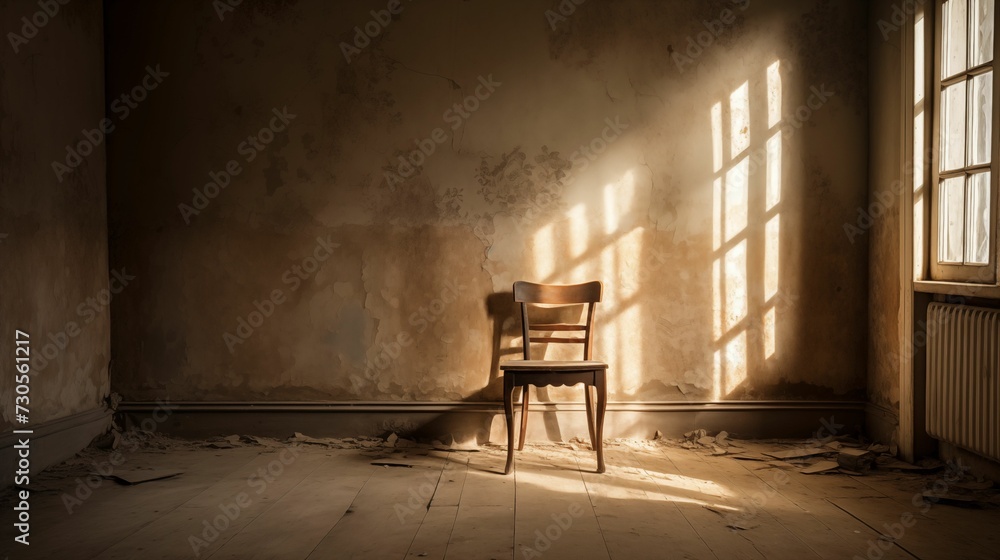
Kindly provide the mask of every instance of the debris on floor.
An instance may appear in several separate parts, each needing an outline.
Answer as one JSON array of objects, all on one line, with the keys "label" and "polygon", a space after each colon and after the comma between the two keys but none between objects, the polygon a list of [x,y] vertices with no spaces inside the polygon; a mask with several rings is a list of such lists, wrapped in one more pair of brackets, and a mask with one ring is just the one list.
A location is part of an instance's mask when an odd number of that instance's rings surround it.
[{"label": "debris on floor", "polygon": [[[1000,507],[1000,491],[996,490],[992,481],[974,478],[965,473],[958,473],[959,480],[942,484],[942,479],[938,478],[926,485],[926,489],[921,493],[924,501],[935,504],[941,504],[962,507],[973,508]],[[956,474],[953,470],[952,475]]]},{"label": "debris on floor", "polygon": [[480,446],[477,443],[463,444],[457,442],[453,442],[449,446],[439,442],[432,442],[431,446],[434,450],[452,452],[481,452]]},{"label": "debris on floor", "polygon": [[400,438],[395,441],[394,447],[402,449],[419,447],[419,445],[416,441],[404,438]]},{"label": "debris on floor", "polygon": [[942,468],[946,465],[938,459],[921,459],[915,464],[908,463],[898,460],[893,456],[888,454],[884,454],[877,457],[875,461],[879,469],[886,469],[916,472],[932,472]]},{"label": "debris on floor", "polygon": [[[654,436],[648,443],[658,446],[668,446],[688,450],[708,456],[727,456],[732,459],[747,462],[746,466],[750,471],[775,468],[813,476],[839,474],[853,477],[880,476],[897,480],[906,488],[929,502],[962,507],[1000,507],[1000,489],[993,481],[972,477],[959,466],[945,463],[938,459],[926,458],[910,463],[899,460],[893,455],[899,450],[896,446],[864,441],[844,435],[822,439],[792,440],[788,439],[734,440],[728,432],[721,431],[713,435],[703,428],[684,433],[682,438],[674,439]],[[734,529],[744,529],[747,527],[727,525]],[[722,516],[726,513],[708,507]]]},{"label": "debris on floor", "polygon": [[[292,436],[287,439],[286,443],[293,444],[297,443],[301,444],[323,446],[328,448],[337,449],[377,448],[385,446],[385,441],[381,438],[376,437],[362,436],[342,438],[335,438],[327,437],[319,438],[306,435],[296,431]],[[398,440],[395,447],[400,447]]]},{"label": "debris on floor", "polygon": [[[686,449],[705,449],[710,451],[712,455],[718,456],[743,454],[742,450],[731,449],[738,445],[731,440],[729,432],[725,431],[721,431],[717,434],[713,436],[708,434],[707,430],[703,429],[690,431],[685,433],[683,439],[679,441],[679,446]],[[669,443],[673,440],[666,440],[660,439],[659,441],[665,441]]]},{"label": "debris on floor", "polygon": [[314,438],[303,434],[299,432],[295,432],[287,441],[290,443],[300,443],[329,446],[341,443],[341,440],[332,438],[324,439]]},{"label": "debris on floor", "polygon": [[[922,459],[913,464],[899,460],[893,455],[897,450],[896,446],[864,441],[844,435],[822,439],[795,440],[781,439],[745,440],[743,445],[728,432],[723,430],[712,436],[705,428],[685,432],[682,438],[675,439],[665,438],[659,430],[648,443],[677,447],[712,456],[727,456],[735,460],[762,463],[756,469],[775,468],[797,471],[806,474],[842,474],[850,476],[865,476],[873,471],[892,472],[905,472],[915,474],[934,474],[946,466],[944,462],[933,458]],[[966,481],[968,488],[963,488],[960,481],[954,485],[958,490],[988,490],[994,486],[991,481]],[[955,503],[962,501],[960,493]],[[1000,503],[999,492],[996,502]]]},{"label": "debris on floor", "polygon": [[[766,456],[794,465],[804,474],[845,474],[851,476],[863,476],[875,469],[886,471],[895,470],[930,473],[943,467],[945,463],[935,460],[925,460],[915,465],[901,461],[889,454],[890,447],[879,444],[865,444],[852,438],[842,437],[828,442],[810,441],[803,445],[761,452]],[[786,441],[785,445],[795,445]],[[779,440],[771,443],[780,444]]]},{"label": "debris on floor", "polygon": [[954,486],[961,489],[972,491],[987,490],[993,488],[994,482],[990,480],[970,480],[966,481],[959,481],[952,484]]},{"label": "debris on floor", "polygon": [[802,474],[815,474],[836,471],[838,468],[838,464],[836,461],[820,460],[801,470]]},{"label": "debris on floor", "polygon": [[564,446],[569,448],[575,451],[590,450],[591,446],[589,442],[578,436],[570,439]]},{"label": "debris on floor", "polygon": [[787,450],[770,452],[766,452],[763,454],[776,459],[792,459],[803,458],[827,454],[835,452],[834,450],[811,447],[813,448],[795,448]]},{"label": "debris on floor", "polygon": [[110,450],[117,449],[121,444],[121,432],[113,430],[98,436],[91,442],[92,446],[99,449]]},{"label": "debris on floor", "polygon": [[846,448],[839,451],[837,455],[837,464],[842,468],[850,471],[864,474],[870,471],[877,455],[871,450]]},{"label": "debris on floor", "polygon": [[183,471],[175,470],[169,470],[150,469],[146,470],[132,470],[126,471],[120,470],[116,470],[106,477],[114,480],[124,485],[135,485],[153,481],[162,480],[174,477],[183,474]]}]

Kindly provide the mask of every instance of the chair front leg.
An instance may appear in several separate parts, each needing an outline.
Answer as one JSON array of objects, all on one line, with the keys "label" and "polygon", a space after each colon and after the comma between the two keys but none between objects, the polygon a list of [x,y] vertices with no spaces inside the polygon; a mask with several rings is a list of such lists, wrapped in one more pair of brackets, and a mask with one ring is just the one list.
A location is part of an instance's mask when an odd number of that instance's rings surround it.
[{"label": "chair front leg", "polygon": [[593,399],[592,392],[592,385],[588,384],[584,384],[585,394],[585,401],[587,417],[588,428],[592,449],[596,449],[596,443],[594,421]]},{"label": "chair front leg", "polygon": [[597,421],[596,426],[597,464],[597,473],[605,473],[605,466],[603,450],[603,431],[607,400],[606,370],[599,370],[596,375],[595,383],[597,391]]},{"label": "chair front leg", "polygon": [[513,374],[509,373],[504,373],[504,408],[507,431],[507,444],[508,450],[506,464],[504,470],[504,474],[509,474],[512,470],[514,454],[514,436],[513,413],[513,400],[512,395],[514,388],[514,381]]}]

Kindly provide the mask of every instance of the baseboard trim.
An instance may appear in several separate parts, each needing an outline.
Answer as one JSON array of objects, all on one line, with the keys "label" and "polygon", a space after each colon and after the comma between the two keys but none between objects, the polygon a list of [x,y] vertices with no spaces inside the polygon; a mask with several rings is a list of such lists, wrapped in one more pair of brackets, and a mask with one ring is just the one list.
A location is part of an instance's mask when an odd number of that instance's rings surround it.
[{"label": "baseboard trim", "polygon": [[85,447],[98,435],[107,429],[111,420],[111,413],[104,408],[90,410],[45,422],[27,426],[23,428],[32,430],[31,434],[15,434],[11,432],[0,433],[0,467],[4,473],[4,487],[14,482],[6,476],[15,472],[18,459],[17,453],[14,447],[19,439],[30,438],[30,469],[33,474],[69,458]]},{"label": "baseboard trim", "polygon": [[[314,402],[296,401],[274,402],[197,402],[193,401],[165,402],[132,401],[119,403],[118,411],[136,413],[151,412],[159,408],[182,412],[291,412],[356,413],[381,412],[430,413],[453,412],[503,412],[503,404],[494,402],[426,401],[387,402],[381,401],[348,401]],[[827,410],[864,411],[869,404],[861,401],[669,401],[647,402],[624,401],[607,403],[607,411],[654,412],[717,411]],[[543,412],[570,411],[584,411],[584,402],[532,402],[531,409]]]},{"label": "baseboard trim", "polygon": [[[235,434],[247,434],[284,438],[297,431],[318,437],[383,436],[390,432],[421,438],[466,441],[504,441],[505,422],[501,402],[388,402],[366,401],[342,402],[130,402],[121,402],[118,408],[134,426],[160,409],[169,409],[169,417],[157,426],[160,431],[174,436],[199,438]],[[606,438],[649,438],[658,430],[671,437],[692,429],[723,430],[746,437],[809,437],[832,421],[843,426],[844,433],[860,433],[864,424],[866,403],[859,401],[736,401],[704,402],[700,401],[622,402],[608,403],[605,430]],[[528,437],[537,440],[564,441],[587,433],[583,402],[540,403],[532,402],[530,411]]]}]

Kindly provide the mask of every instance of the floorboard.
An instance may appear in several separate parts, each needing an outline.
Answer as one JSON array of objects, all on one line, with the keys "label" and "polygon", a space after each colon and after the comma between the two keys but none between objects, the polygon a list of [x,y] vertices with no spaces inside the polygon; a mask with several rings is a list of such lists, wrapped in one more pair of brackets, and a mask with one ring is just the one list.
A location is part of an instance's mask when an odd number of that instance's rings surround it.
[{"label": "floorboard", "polygon": [[340,458],[354,451],[331,451],[328,459],[270,507],[251,521],[209,558],[213,560],[262,560],[285,557],[304,558],[314,549],[326,534],[343,516],[377,468],[367,463],[346,463]]},{"label": "floorboard", "polygon": [[446,560],[508,559],[513,557],[515,485],[516,475],[502,475],[495,469],[504,467],[491,455],[470,457],[468,469],[458,508],[457,518],[448,545]]},{"label": "floorboard", "polygon": [[683,559],[709,559],[717,557],[700,537],[671,498],[671,487],[657,483],[657,478],[643,467],[643,461],[639,454],[623,450],[609,450],[607,459],[612,465],[612,476],[584,474],[589,493],[597,511],[601,529],[613,560],[660,558],[663,551],[670,551],[671,557]]},{"label": "floorboard", "polygon": [[324,537],[307,558],[314,559],[342,558],[347,559],[388,558],[403,558],[409,549],[427,513],[429,503],[443,471],[445,461],[439,460],[436,465],[422,464],[410,468],[381,466],[376,469],[350,505],[347,511]]},{"label": "floorboard", "polygon": [[327,456],[303,451],[296,456],[290,449],[281,449],[261,455],[234,473],[214,484],[175,509],[133,533],[95,557],[99,560],[133,560],[139,550],[145,560],[169,560],[190,556],[206,558],[235,536],[244,527],[294,487],[320,465]]},{"label": "floorboard", "polygon": [[[998,558],[1000,508],[967,509],[944,504],[927,506],[915,496],[942,476],[874,471],[866,476],[806,475],[788,463],[739,460],[652,442],[609,442],[606,448],[607,473],[594,474],[594,453],[582,446],[531,443],[517,455],[513,474],[503,476],[506,448],[489,444],[474,452],[418,448],[332,449],[318,445],[297,445],[292,448],[253,446],[217,450],[189,443],[174,449],[140,449],[128,455],[129,470],[176,469],[183,475],[128,487],[106,480],[68,515],[62,492],[75,490],[82,465],[57,467],[38,481],[32,500],[32,546],[10,550],[9,559],[179,559],[244,560],[280,558],[293,560],[348,559],[512,560],[534,558],[571,560],[744,559],[876,558],[883,560]],[[230,512],[219,534],[206,536],[205,525]],[[776,448],[772,443],[739,442],[750,454]],[[13,539],[12,524],[0,524],[0,538]],[[231,509],[241,492],[250,500],[237,510]],[[10,512],[9,491],[0,507]]]}]

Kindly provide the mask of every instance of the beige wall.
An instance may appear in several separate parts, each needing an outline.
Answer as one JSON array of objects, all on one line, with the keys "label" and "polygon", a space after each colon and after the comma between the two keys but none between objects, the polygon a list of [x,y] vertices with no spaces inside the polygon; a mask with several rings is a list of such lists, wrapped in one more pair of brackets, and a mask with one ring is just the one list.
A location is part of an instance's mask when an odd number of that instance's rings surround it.
[{"label": "beige wall", "polygon": [[869,202],[864,211],[871,218],[871,229],[857,236],[857,243],[869,242],[870,258],[870,293],[868,371],[868,393],[870,402],[896,415],[899,411],[900,308],[901,304],[900,279],[900,227],[901,211],[900,196],[902,151],[901,141],[902,115],[900,107],[903,81],[901,53],[904,32],[893,28],[893,1],[881,0],[872,4],[869,29],[871,98],[869,179],[871,191]]},{"label": "beige wall", "polygon": [[[190,1],[108,4],[108,99],[135,87],[150,66],[168,73],[122,123],[109,142],[111,266],[135,272],[137,282],[114,301],[115,388],[131,400],[476,400],[499,398],[495,349],[516,346],[517,325],[507,291],[515,279],[565,283],[599,277],[606,284],[606,300],[599,312],[595,357],[611,362],[613,400],[795,399],[864,398],[868,325],[868,244],[849,242],[844,227],[868,201],[866,3],[792,0],[583,2],[562,20],[545,16],[549,4],[528,1],[404,3],[402,12],[346,62],[343,47],[384,2],[244,2],[220,17],[209,3]],[[434,151],[408,176],[387,175],[421,142]],[[236,330],[255,310],[255,302],[269,314],[252,329]],[[204,189],[233,160],[225,189]],[[280,131],[263,134],[260,149],[243,142],[270,124]],[[271,110],[286,108],[294,117],[285,125]],[[448,110],[467,101],[467,118]],[[741,91],[746,91],[745,121],[741,119]]]},{"label": "beige wall", "polygon": [[[0,431],[22,426],[15,420],[14,330],[28,331],[34,356],[30,390],[29,418],[32,425],[99,408],[109,391],[110,343],[105,165],[103,140],[75,167],[54,171],[52,161],[66,162],[67,146],[87,142],[81,130],[97,128],[103,116],[103,77],[102,10],[100,1],[78,0],[61,7],[52,17],[40,16],[37,1],[0,1],[0,20],[5,41],[0,47],[0,235],[0,334],[3,358],[0,362]],[[22,31],[24,16],[44,23],[38,29]],[[7,33],[14,33],[27,41],[16,40],[16,53]]]}]

